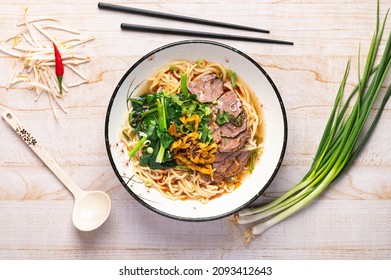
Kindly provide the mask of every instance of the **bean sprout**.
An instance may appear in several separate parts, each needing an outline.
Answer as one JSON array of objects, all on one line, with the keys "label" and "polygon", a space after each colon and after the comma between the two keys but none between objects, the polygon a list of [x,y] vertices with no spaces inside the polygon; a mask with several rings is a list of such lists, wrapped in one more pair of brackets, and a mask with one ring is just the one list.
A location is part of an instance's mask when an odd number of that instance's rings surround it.
[{"label": "bean sprout", "polygon": [[[54,116],[58,119],[54,106],[55,105],[65,113],[67,112],[60,104],[58,100],[69,92],[69,88],[79,86],[89,82],[86,76],[76,67],[80,64],[87,63],[91,60],[90,56],[78,53],[78,50],[85,47],[89,41],[96,39],[94,36],[82,37],[79,31],[70,27],[66,27],[59,24],[57,19],[47,17],[27,18],[26,9],[23,18],[17,25],[21,29],[13,35],[0,41],[0,51],[11,57],[15,58],[12,71],[5,89],[9,90],[13,88],[17,85],[35,91],[37,102],[43,92],[47,94]],[[52,43],[56,44],[62,56],[64,66],[70,69],[65,75],[67,80],[73,79],[71,84],[62,83],[63,94],[60,94],[60,89],[54,69],[55,63],[55,57]],[[72,37],[66,39],[57,37],[58,34],[50,33],[57,30],[72,35]]]}]

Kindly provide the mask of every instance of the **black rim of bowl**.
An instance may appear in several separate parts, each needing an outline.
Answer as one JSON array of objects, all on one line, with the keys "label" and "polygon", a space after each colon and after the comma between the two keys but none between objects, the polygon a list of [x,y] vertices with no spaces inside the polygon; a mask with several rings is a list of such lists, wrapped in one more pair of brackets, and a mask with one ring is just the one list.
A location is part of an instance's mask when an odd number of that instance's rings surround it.
[{"label": "black rim of bowl", "polygon": [[[236,213],[240,210],[248,206],[258,198],[269,186],[277,174],[283,160],[286,148],[287,140],[287,118],[285,108],[279,92],[273,81],[264,69],[249,56],[235,48],[218,42],[207,40],[183,40],[164,45],[148,53],[141,58],[126,72],[117,85],[110,100],[107,111],[105,121],[105,140],[106,148],[111,165],[118,179],[131,196],[144,206],[149,209],[163,216],[173,219],[183,221],[210,221],[224,218]],[[184,44],[207,44],[221,47],[237,53],[247,59],[259,69],[267,79],[271,85],[278,99],[283,117],[284,127],[284,135],[283,144],[278,162],[272,174],[265,185],[263,187],[255,196],[241,206],[219,215],[208,217],[195,218],[178,216],[167,213],[156,208],[147,203],[131,190],[118,171],[113,159],[110,147],[109,138],[109,123],[112,106],[119,89],[125,80],[134,69],[141,63],[153,55],[165,49]]]}]

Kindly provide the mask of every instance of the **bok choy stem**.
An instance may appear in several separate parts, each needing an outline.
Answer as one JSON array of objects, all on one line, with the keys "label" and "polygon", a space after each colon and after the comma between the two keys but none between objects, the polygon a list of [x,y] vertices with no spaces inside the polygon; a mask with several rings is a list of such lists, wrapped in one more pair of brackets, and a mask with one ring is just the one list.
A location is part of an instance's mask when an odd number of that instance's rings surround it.
[{"label": "bok choy stem", "polygon": [[147,139],[147,136],[145,136],[140,140],[139,140],[137,144],[134,147],[129,153],[129,158],[132,158],[141,147],[143,146]]},{"label": "bok choy stem", "polygon": [[[162,130],[167,130],[166,110],[165,106],[165,102],[164,97],[163,97],[156,99],[157,105],[158,117],[158,121],[159,129]],[[160,140],[160,147],[158,153],[156,157],[156,162],[161,163],[164,161],[165,148],[162,142]]]}]

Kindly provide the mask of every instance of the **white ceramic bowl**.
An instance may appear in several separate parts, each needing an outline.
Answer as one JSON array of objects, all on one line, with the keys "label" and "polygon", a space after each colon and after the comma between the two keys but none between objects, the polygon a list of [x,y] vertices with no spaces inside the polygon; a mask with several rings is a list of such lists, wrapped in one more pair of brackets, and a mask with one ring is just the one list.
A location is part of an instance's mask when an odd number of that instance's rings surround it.
[{"label": "white ceramic bowl", "polygon": [[[285,151],[287,138],[287,124],[286,115],[282,100],[276,87],[263,68],[247,55],[236,49],[227,45],[211,41],[196,40],[177,42],[163,46],[147,54],[135,63],[125,74],[115,89],[108,107],[105,126],[105,136],[107,152],[114,171],[120,181],[125,188],[135,199],[148,208],[158,213],[171,218],[189,221],[203,221],[212,220],[228,216],[247,206],[261,195],[269,185],[278,171]],[[147,187],[133,176],[131,168],[127,166],[126,161],[127,153],[121,152],[121,146],[118,147],[119,139],[119,132],[127,114],[127,99],[128,91],[150,76],[161,67],[177,59],[182,59],[195,61],[201,59],[218,62],[235,71],[255,92],[262,106],[265,125],[264,151],[252,174],[245,179],[241,186],[232,193],[223,195],[210,201],[206,204],[190,200],[180,201],[174,201],[164,197],[157,191]]]}]

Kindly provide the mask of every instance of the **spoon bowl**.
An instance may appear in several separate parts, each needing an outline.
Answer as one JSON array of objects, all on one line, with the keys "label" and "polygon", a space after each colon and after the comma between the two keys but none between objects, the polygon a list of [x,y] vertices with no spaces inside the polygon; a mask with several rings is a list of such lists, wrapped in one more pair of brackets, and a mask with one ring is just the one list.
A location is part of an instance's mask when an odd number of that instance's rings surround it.
[{"label": "spoon bowl", "polygon": [[90,231],[95,229],[102,225],[106,219],[107,219],[111,209],[111,204],[109,196],[105,192],[99,191],[83,191],[75,197],[75,201],[72,218],[74,224],[79,230],[84,231]]}]

